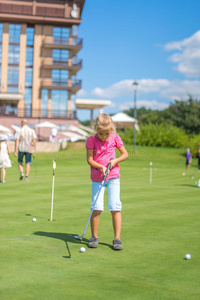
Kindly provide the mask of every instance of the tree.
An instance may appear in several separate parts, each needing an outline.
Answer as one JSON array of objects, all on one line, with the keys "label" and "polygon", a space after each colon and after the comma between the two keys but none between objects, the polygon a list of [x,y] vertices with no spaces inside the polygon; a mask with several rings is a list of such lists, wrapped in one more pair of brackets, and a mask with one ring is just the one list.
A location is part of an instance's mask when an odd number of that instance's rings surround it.
[{"label": "tree", "polygon": [[[183,129],[189,134],[198,134],[200,130],[200,100],[194,100],[190,95],[188,101],[181,101],[175,100],[175,102],[171,104],[168,108],[162,111],[154,110],[147,109],[143,108],[138,109],[137,112],[138,117],[137,118],[140,124],[160,124],[165,123],[170,124]],[[133,108],[128,111],[124,111],[129,115],[133,115]]]}]

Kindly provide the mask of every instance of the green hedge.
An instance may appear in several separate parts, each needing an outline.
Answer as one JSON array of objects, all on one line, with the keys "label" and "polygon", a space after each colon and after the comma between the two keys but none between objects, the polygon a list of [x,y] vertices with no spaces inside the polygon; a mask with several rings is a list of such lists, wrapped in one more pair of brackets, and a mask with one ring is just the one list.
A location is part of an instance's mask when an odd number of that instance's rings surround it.
[{"label": "green hedge", "polygon": [[[137,131],[137,136],[136,141],[137,145],[146,146],[156,146],[160,147],[179,148],[190,148],[193,155],[197,152],[198,148],[198,144],[200,141],[200,135],[191,136],[187,135],[183,129],[174,126],[169,124],[155,124],[149,123],[151,124],[145,124],[140,126],[140,132]],[[133,129],[126,129],[123,131],[121,130],[118,132],[125,144],[133,144],[133,134],[134,130]]]}]

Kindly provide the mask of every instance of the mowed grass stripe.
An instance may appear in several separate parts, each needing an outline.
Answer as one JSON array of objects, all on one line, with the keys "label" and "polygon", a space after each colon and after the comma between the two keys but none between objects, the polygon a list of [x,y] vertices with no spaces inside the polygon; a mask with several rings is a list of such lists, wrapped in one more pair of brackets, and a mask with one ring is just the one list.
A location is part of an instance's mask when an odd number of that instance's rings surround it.
[{"label": "mowed grass stripe", "polygon": [[[131,147],[128,147],[129,159],[121,164],[121,197],[123,204],[122,219],[122,238],[124,250],[120,252],[114,252],[111,248],[113,236],[111,217],[107,209],[107,193],[105,197],[105,210],[101,217],[99,232],[100,243],[98,249],[91,249],[87,248],[90,231],[89,227],[82,242],[73,240],[73,234],[82,234],[90,212],[91,189],[90,168],[86,162],[84,144],[81,149],[72,149],[53,154],[37,154],[36,159],[38,178],[35,177],[34,165],[31,171],[30,182],[20,182],[16,160],[13,156],[14,167],[7,170],[6,185],[0,185],[1,201],[1,216],[0,221],[1,231],[0,262],[2,274],[0,284],[0,293],[1,299],[96,299],[161,299],[197,299],[200,291],[198,279],[199,269],[199,205],[199,188],[195,185],[198,175],[192,181],[190,177],[196,169],[195,159],[189,172],[183,177],[181,172],[185,172],[184,159],[183,164],[179,157],[184,153],[184,149],[170,149],[139,147],[134,155]],[[52,175],[52,161],[55,157],[57,164],[55,179],[54,210],[54,221],[50,222]],[[153,161],[152,172],[152,185],[149,181],[150,169],[150,161]],[[189,261],[184,260],[186,252],[193,256]],[[81,246],[87,247],[85,253],[78,252]],[[37,222],[32,222],[32,217],[36,217]],[[70,257],[67,245],[70,251]]]}]

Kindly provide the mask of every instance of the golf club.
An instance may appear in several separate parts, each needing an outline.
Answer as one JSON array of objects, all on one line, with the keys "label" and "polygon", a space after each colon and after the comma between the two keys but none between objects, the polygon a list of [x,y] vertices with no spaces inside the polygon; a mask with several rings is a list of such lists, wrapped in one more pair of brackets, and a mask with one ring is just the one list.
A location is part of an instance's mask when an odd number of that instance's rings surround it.
[{"label": "golf club", "polygon": [[192,173],[191,179],[194,179],[194,175],[195,175],[198,170],[199,172],[199,169],[196,169],[193,174]]},{"label": "golf club", "polygon": [[108,172],[111,166],[111,163],[109,163],[107,169],[100,187],[96,197],[96,200],[95,201],[89,217],[83,233],[80,237],[75,235],[74,238],[78,240],[82,240],[82,239],[84,236],[86,231],[91,217],[93,212],[99,196],[104,183],[106,178],[108,174]]}]

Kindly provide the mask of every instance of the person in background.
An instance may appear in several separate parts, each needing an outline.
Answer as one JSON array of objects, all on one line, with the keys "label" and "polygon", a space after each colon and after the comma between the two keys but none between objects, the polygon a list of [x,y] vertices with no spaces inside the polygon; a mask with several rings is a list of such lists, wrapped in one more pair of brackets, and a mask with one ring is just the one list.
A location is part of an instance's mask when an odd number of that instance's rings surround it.
[{"label": "person in background", "polygon": [[190,151],[190,148],[187,148],[187,151],[185,155],[186,157],[186,169],[189,170],[191,162],[192,162],[192,155]]},{"label": "person in background", "polygon": [[52,142],[55,142],[56,140],[57,132],[58,132],[57,128],[52,128],[52,132],[51,130],[52,134]]},{"label": "person in background", "polygon": [[9,158],[9,156],[11,152],[9,146],[7,142],[8,137],[6,135],[2,134],[0,134],[0,181],[1,183],[5,183],[6,173],[6,168],[12,167],[11,162]]},{"label": "person in background", "polygon": [[32,156],[32,153],[36,151],[36,139],[37,137],[35,131],[27,126],[27,121],[28,120],[24,119],[21,122],[21,126],[20,131],[16,133],[15,138],[16,138],[15,143],[15,155],[16,157],[18,152],[18,166],[20,171],[20,175],[19,179],[21,180],[24,178],[23,163],[23,157],[25,156],[26,167],[25,170],[25,180],[28,181],[29,179],[30,168]]}]

